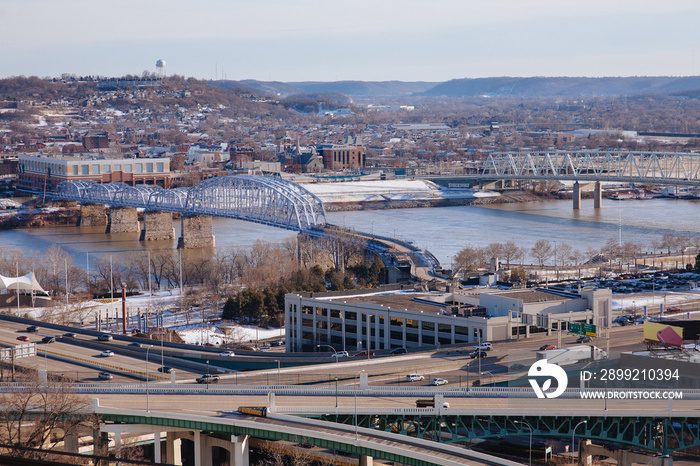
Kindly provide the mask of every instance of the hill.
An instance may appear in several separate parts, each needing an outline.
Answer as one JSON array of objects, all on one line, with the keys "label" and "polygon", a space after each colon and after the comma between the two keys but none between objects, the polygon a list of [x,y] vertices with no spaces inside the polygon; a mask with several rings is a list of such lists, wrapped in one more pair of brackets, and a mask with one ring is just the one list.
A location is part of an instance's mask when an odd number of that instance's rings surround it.
[{"label": "hill", "polygon": [[434,87],[439,83],[433,82],[376,81],[347,81],[325,82],[286,82],[272,81],[243,80],[241,81],[215,81],[214,84],[227,89],[238,88],[248,91],[270,95],[278,95],[285,97],[293,95],[327,93],[338,93],[353,97],[364,97],[368,98],[381,97],[395,97],[406,96],[422,92]]},{"label": "hill", "polygon": [[478,96],[501,97],[570,97],[615,96],[647,94],[677,94],[700,89],[700,77],[607,77],[595,78],[573,77],[532,77],[528,78],[508,77],[492,77],[494,78],[456,79],[445,82],[425,91],[414,94],[421,96],[436,96],[459,97]]}]

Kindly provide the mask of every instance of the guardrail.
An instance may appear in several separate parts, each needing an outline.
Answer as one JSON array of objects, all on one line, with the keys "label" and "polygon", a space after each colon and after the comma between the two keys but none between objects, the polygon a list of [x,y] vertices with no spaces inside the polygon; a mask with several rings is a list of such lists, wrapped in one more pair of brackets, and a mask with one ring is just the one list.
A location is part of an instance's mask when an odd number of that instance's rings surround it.
[{"label": "guardrail", "polygon": [[[283,395],[326,396],[352,396],[356,395],[373,396],[431,397],[437,395],[442,395],[447,398],[456,397],[481,398],[536,398],[534,391],[528,388],[490,387],[471,387],[444,389],[440,387],[377,387],[373,386],[357,389],[353,386],[339,386],[337,390],[333,387],[321,386],[275,385],[198,384],[194,383],[137,383],[105,383],[76,383],[71,385],[75,392],[87,394],[112,393],[136,394],[149,392],[151,394],[202,394],[223,395],[240,394],[265,395],[272,393]],[[683,400],[700,400],[700,389],[670,389],[670,390],[683,392]],[[568,389],[558,398],[571,399],[581,399],[580,389]],[[0,383],[0,391],[7,391],[9,387],[20,388],[25,387],[30,388],[34,385],[19,383]],[[656,392],[658,389],[645,389],[616,389],[616,391],[643,392]],[[602,401],[602,399],[589,398],[590,401]]]}]

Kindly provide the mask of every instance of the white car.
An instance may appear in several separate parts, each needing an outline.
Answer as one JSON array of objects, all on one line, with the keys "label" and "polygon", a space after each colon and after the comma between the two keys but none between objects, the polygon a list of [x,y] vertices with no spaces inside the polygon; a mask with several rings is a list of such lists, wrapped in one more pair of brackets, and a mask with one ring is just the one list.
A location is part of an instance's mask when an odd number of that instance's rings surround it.
[{"label": "white car", "polygon": [[483,343],[473,346],[474,350],[479,350],[490,351],[492,348],[492,344],[488,342],[483,342]]},{"label": "white car", "polygon": [[338,358],[345,357],[349,357],[349,353],[346,351],[340,351],[329,356],[331,357]]},{"label": "white car", "polygon": [[417,374],[413,373],[415,374],[407,374],[406,376],[406,380],[410,382],[413,382],[420,381],[424,380],[424,376],[419,374]]},{"label": "white car", "polygon": [[219,353],[219,356],[230,357],[231,357],[235,356],[234,352],[230,351],[226,351]]},{"label": "white car", "polygon": [[106,350],[101,353],[102,358],[103,357],[110,357],[114,356],[114,352],[110,350]]},{"label": "white car", "polygon": [[431,385],[436,386],[444,385],[448,384],[448,381],[444,379],[440,378],[435,378],[431,380]]}]

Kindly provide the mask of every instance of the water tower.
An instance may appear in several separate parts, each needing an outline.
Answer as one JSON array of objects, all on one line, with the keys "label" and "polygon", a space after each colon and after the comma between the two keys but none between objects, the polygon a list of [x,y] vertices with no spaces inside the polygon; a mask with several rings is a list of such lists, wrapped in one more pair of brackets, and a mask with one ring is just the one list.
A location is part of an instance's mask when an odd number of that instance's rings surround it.
[{"label": "water tower", "polygon": [[158,59],[156,63],[157,73],[156,73],[158,78],[162,78],[165,77],[166,71],[166,64],[165,60],[161,59]]}]

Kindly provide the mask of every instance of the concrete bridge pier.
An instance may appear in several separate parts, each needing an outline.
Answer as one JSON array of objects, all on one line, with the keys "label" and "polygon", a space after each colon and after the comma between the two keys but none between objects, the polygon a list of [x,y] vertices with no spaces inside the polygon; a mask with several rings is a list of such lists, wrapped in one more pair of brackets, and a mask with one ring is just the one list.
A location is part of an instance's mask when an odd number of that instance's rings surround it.
[{"label": "concrete bridge pier", "polygon": [[81,204],[80,209],[80,218],[78,222],[78,226],[90,227],[95,226],[106,226],[108,223],[105,205],[101,204]]},{"label": "concrete bridge pier", "polygon": [[576,181],[573,186],[573,210],[578,210],[580,209],[581,201],[581,190],[580,185],[578,181]]},{"label": "concrete bridge pier", "polygon": [[194,216],[183,216],[181,219],[181,234],[178,240],[177,249],[184,249],[210,248],[215,246],[215,238],[213,234],[212,222],[212,218],[208,216],[202,216],[196,215]]},{"label": "concrete bridge pier", "polygon": [[595,183],[594,192],[594,208],[597,209],[601,208],[602,190],[600,181],[596,181]]},{"label": "concrete bridge pier", "polygon": [[160,211],[144,211],[144,225],[140,235],[140,241],[163,240],[171,240],[175,238],[172,215],[170,212]]},{"label": "concrete bridge pier", "polygon": [[131,233],[140,232],[140,228],[138,218],[137,209],[133,207],[113,207],[110,208],[109,223],[107,226],[106,233]]}]

